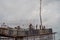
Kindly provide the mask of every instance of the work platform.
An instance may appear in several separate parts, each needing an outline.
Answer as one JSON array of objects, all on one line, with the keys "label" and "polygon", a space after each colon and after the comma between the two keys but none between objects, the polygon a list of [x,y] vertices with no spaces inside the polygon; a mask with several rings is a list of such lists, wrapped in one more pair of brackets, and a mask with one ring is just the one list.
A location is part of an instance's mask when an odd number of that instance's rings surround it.
[{"label": "work platform", "polygon": [[[56,33],[55,31],[53,34],[52,29],[40,29],[42,30],[38,29],[32,29],[32,28],[28,30],[24,30],[12,28],[1,28],[0,26],[0,36],[12,38],[16,38],[14,39],[16,40],[20,38],[22,40],[23,40],[23,38],[28,38],[32,37],[35,38],[33,37],[37,38],[38,37],[43,39],[43,37],[48,36],[48,38],[50,34],[51,37],[49,38],[53,39],[52,35]],[[25,39],[27,40],[29,39]]]}]

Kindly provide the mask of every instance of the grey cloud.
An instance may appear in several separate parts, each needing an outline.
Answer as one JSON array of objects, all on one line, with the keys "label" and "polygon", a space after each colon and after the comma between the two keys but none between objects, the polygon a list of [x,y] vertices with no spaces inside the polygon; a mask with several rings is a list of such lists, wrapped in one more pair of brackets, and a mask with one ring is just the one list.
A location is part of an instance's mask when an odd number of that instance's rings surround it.
[{"label": "grey cloud", "polygon": [[38,5],[38,1],[34,0],[0,0],[0,11],[1,17],[0,15],[1,19],[0,17],[0,23],[4,22],[9,23],[15,23],[13,24],[17,23],[16,24],[20,22],[20,20],[30,20],[35,18],[37,12],[35,12],[37,8],[38,11],[37,5],[38,7],[37,3]]},{"label": "grey cloud", "polygon": [[[20,22],[20,20],[30,20],[28,21],[32,20],[31,21],[35,19],[38,20],[39,20],[39,0],[0,0],[0,12],[1,16],[0,16],[2,23],[4,21],[8,23],[16,23],[16,24]],[[43,20],[43,24],[46,25],[48,24],[49,26],[52,22],[54,25],[55,21],[56,23],[59,18],[59,16],[60,10],[59,12],[60,8],[59,9],[60,5],[59,6],[60,1],[58,0],[43,0],[43,5],[42,10],[43,8],[42,14],[43,18],[42,16]],[[39,21],[36,22],[39,23]]]}]

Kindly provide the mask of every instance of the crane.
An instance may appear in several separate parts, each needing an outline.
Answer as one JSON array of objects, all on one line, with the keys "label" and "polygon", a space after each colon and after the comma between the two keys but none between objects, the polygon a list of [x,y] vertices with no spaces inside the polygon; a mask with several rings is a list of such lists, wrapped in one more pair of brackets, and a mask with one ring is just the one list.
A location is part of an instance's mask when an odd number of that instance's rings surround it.
[{"label": "crane", "polygon": [[41,10],[42,0],[40,0],[40,15],[39,14],[40,18],[40,23],[41,23],[40,27],[42,27],[42,15],[41,14],[42,14]]}]

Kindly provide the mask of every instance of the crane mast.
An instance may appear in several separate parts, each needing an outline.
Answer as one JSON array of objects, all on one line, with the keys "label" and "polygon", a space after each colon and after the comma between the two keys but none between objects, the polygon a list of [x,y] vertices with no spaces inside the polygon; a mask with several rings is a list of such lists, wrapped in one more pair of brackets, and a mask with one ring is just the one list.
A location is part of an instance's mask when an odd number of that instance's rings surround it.
[{"label": "crane mast", "polygon": [[40,0],[40,23],[42,28],[42,17],[41,12],[42,14],[41,10],[42,0]]}]

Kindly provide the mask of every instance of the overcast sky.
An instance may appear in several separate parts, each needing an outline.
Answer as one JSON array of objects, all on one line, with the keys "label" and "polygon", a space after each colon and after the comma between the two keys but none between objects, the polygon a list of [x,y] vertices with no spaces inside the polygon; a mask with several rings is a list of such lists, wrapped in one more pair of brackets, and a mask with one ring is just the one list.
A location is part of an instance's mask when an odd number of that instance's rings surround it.
[{"label": "overcast sky", "polygon": [[[31,24],[33,19],[35,23],[38,24],[39,22],[39,9],[40,3],[39,5],[40,1],[41,0],[0,0],[0,24],[4,22],[8,24],[13,24],[14,25],[18,24],[22,22],[23,19],[23,21],[27,20],[28,20],[28,22],[31,22]],[[53,24],[53,27],[58,26],[60,26],[59,23],[60,23],[59,19],[60,21],[60,0],[42,0],[42,15],[43,25],[52,26]],[[26,21],[26,22],[27,22],[27,21]]]}]

